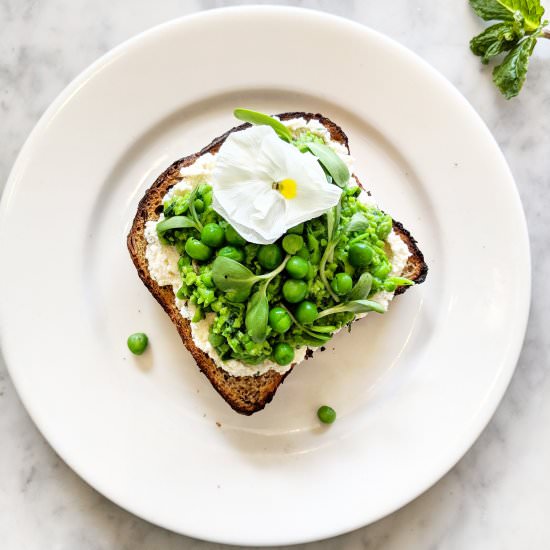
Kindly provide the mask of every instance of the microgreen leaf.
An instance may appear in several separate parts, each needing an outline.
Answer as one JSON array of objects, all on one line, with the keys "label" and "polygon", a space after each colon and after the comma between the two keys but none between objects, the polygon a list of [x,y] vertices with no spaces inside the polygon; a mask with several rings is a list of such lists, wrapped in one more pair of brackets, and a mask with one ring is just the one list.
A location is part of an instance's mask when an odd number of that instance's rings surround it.
[{"label": "microgreen leaf", "polygon": [[163,220],[156,225],[157,234],[162,235],[167,231],[173,229],[197,228],[196,223],[190,218],[186,216],[174,216]]},{"label": "microgreen leaf", "polygon": [[292,138],[292,133],[287,127],[278,120],[266,114],[247,109],[238,108],[234,110],[234,115],[237,119],[256,125],[266,125],[272,127],[279,137],[285,141],[290,142]]},{"label": "microgreen leaf", "polygon": [[366,313],[372,311],[379,313],[385,313],[385,308],[378,303],[370,300],[356,300],[348,302],[326,309],[319,313],[318,318],[321,318],[328,315],[339,313],[344,313],[348,312],[357,314],[358,313]]},{"label": "microgreen leaf", "polygon": [[225,292],[232,291],[241,291],[250,290],[259,279],[254,273],[245,266],[234,260],[223,256],[218,256],[212,265],[212,278],[215,285],[218,289]]},{"label": "microgreen leaf", "polygon": [[373,278],[371,274],[365,271],[359,278],[355,284],[347,297],[350,301],[367,299],[372,287]]},{"label": "microgreen leaf", "polygon": [[269,305],[266,293],[267,284],[263,283],[260,287],[251,297],[248,302],[245,323],[249,337],[256,343],[262,342],[267,338],[268,326]]},{"label": "microgreen leaf", "polygon": [[307,146],[311,153],[317,157],[320,163],[326,170],[332,178],[334,182],[340,187],[344,187],[348,183],[350,176],[349,169],[339,156],[327,145],[314,142],[308,142]]},{"label": "microgreen leaf", "polygon": [[287,255],[281,264],[271,272],[261,275],[256,275],[247,267],[232,259],[222,256],[218,256],[212,265],[212,279],[216,287],[225,293],[228,300],[234,302],[244,302],[249,296],[253,286],[259,281],[263,281],[262,285],[249,301],[245,323],[250,335],[255,342],[262,342],[268,334],[263,335],[264,325],[267,332],[267,312],[264,324],[263,318],[265,307],[269,308],[266,296],[267,287],[273,278],[277,276],[285,267],[291,255]]},{"label": "microgreen leaf", "polygon": [[308,328],[313,331],[317,333],[320,333],[325,334],[334,332],[334,331],[338,327],[326,325],[309,325]]},{"label": "microgreen leaf", "polygon": [[493,81],[506,98],[510,99],[518,94],[522,87],[526,77],[530,57],[536,43],[536,36],[529,36],[512,49],[505,58],[504,61],[493,70]]},{"label": "microgreen leaf", "polygon": [[397,287],[404,286],[412,286],[416,283],[415,282],[409,279],[402,277],[391,277],[385,280],[394,283]]}]

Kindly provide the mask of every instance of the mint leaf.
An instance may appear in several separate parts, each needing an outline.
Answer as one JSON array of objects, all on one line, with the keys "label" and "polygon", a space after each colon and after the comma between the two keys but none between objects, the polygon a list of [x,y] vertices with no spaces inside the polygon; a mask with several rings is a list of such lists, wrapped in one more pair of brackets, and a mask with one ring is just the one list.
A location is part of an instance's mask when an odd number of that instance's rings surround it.
[{"label": "mint leaf", "polygon": [[519,94],[525,80],[529,62],[530,55],[531,55],[537,40],[536,34],[526,38],[514,47],[508,54],[500,65],[496,66],[493,72],[493,81],[505,97],[509,99]]},{"label": "mint leaf", "polygon": [[510,21],[514,20],[514,10],[511,11],[498,0],[469,0],[472,8],[478,16],[487,21],[493,20]]},{"label": "mint leaf", "polygon": [[472,52],[476,55],[481,57],[482,63],[486,64],[493,57],[505,51],[511,50],[514,46],[525,34],[522,25],[516,21],[499,23],[491,26],[470,41],[470,47]]},{"label": "mint leaf", "polygon": [[470,5],[474,9],[475,13],[483,19],[488,21],[492,20],[509,21],[518,20],[520,15],[524,21],[525,31],[532,32],[538,28],[545,10],[540,3],[540,0],[470,0]]},{"label": "mint leaf", "polygon": [[541,23],[542,17],[545,11],[544,7],[541,5],[540,0],[499,0],[503,5],[508,5],[510,9],[518,10],[522,15],[525,21],[525,27],[526,31],[531,32],[537,30]]}]

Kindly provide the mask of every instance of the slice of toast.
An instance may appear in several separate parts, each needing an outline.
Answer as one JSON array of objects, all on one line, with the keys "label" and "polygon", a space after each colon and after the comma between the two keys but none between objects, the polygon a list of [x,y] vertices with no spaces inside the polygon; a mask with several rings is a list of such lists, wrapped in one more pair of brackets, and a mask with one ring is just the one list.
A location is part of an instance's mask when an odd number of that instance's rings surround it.
[{"label": "slice of toast", "polygon": [[[175,303],[172,286],[159,286],[149,273],[146,257],[147,242],[144,235],[145,223],[150,220],[156,220],[163,211],[163,198],[171,187],[181,180],[180,169],[193,163],[201,156],[207,153],[216,154],[230,133],[247,128],[251,125],[247,123],[233,128],[213,141],[199,152],[176,161],[163,172],[146,192],[139,204],[127,241],[129,251],[140,278],[169,316],[176,327],[184,344],[192,355],[200,369],[223,398],[238,413],[249,415],[262,409],[271,401],[276,391],[293,368],[282,375],[271,370],[261,375],[255,376],[235,377],[218,367],[210,357],[196,346],[191,335],[190,321],[182,317]],[[414,238],[410,234],[400,223],[394,221],[394,230],[407,245],[411,254],[404,269],[403,275],[418,284],[424,281],[428,268]],[[289,112],[277,115],[281,119],[285,120],[302,117],[308,121],[314,118],[324,125],[330,133],[332,139],[341,143],[349,150],[347,137],[340,127],[322,115],[299,112]],[[398,287],[396,294],[403,293],[408,287]]]}]

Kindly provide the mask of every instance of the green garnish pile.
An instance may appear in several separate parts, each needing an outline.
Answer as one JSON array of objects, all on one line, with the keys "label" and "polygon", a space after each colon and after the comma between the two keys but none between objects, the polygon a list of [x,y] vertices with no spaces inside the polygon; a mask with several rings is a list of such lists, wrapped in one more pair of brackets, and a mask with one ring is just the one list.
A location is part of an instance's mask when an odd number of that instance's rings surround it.
[{"label": "green garnish pile", "polygon": [[268,115],[238,109],[235,114],[243,120],[259,124],[270,124],[280,136],[304,151],[308,150],[317,156],[327,175],[328,180],[342,187],[342,196],[338,205],[325,214],[292,228],[275,243],[264,246],[246,242],[231,225],[212,209],[212,187],[205,182],[183,195],[175,195],[164,204],[164,220],[156,225],[161,242],[175,246],[180,254],[178,265],[182,278],[182,285],[176,296],[197,308],[192,321],[196,323],[208,315],[211,322],[209,341],[223,360],[234,359],[253,366],[270,358],[282,366],[292,362],[295,349],[303,346],[318,347],[327,342],[335,331],[352,322],[357,314],[372,311],[383,313],[385,309],[370,298],[382,289],[393,293],[399,286],[414,284],[409,280],[399,277],[390,277],[391,265],[387,254],[385,241],[392,228],[392,219],[375,207],[365,205],[357,199],[361,189],[350,181],[348,169],[338,156],[317,136],[308,131],[301,131],[295,136],[282,124]]}]

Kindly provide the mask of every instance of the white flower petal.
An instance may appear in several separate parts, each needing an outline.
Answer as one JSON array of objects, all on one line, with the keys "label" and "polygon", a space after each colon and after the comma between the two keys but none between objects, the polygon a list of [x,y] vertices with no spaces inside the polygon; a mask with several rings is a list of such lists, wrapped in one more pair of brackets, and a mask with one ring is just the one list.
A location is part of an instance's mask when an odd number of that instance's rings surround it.
[{"label": "white flower petal", "polygon": [[[213,208],[233,226],[248,241],[260,244],[273,243],[291,227],[320,215],[338,203],[342,191],[327,181],[323,170],[314,156],[309,153],[303,154],[295,147],[279,139],[272,128],[265,126],[254,126],[247,129],[230,134],[218,152],[216,166],[212,175],[213,197]],[[296,182],[296,196],[289,200],[273,188],[273,184],[290,178]]]},{"label": "white flower petal", "polygon": [[297,193],[294,199],[286,201],[286,216],[289,228],[320,215],[338,204],[342,191],[338,186],[328,183],[322,168],[320,175],[317,169],[320,167],[316,158],[309,153],[298,153],[304,157],[302,164],[292,166],[288,176],[297,182]]},{"label": "white flower petal", "polygon": [[271,161],[263,155],[258,155],[265,137],[275,132],[270,128],[265,126],[258,126],[230,134],[218,152],[216,166],[213,172],[214,193],[217,187],[224,188],[241,185],[245,181],[260,179],[270,183],[273,181],[269,171],[272,167]]},{"label": "white flower petal", "polygon": [[[285,201],[278,191],[270,189],[265,193],[263,182],[247,184],[247,190],[243,197],[239,198],[239,202],[231,201],[220,203],[218,196],[214,195],[213,202],[213,208],[235,228],[243,238],[250,242],[260,244],[269,244],[276,241],[286,230],[284,223]],[[228,204],[231,210],[225,208],[224,204]]]}]

